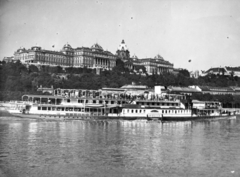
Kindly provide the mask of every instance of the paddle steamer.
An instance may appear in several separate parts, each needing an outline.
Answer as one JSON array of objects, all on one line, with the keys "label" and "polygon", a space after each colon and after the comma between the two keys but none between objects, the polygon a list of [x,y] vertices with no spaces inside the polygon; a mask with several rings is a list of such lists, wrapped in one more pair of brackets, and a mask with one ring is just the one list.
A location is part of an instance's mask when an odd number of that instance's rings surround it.
[{"label": "paddle steamer", "polygon": [[73,93],[64,93],[64,89],[55,89],[52,95],[22,95],[22,102],[15,102],[9,103],[8,112],[15,116],[27,118],[65,119],[115,119],[134,120],[138,119],[168,121],[181,121],[201,119],[230,118],[237,118],[233,113],[227,113],[222,111],[222,107],[220,102],[195,102],[187,99],[186,95],[173,95],[169,94],[161,95],[151,95],[146,93],[145,95],[126,95],[122,94],[116,95],[107,95],[101,94],[97,95],[93,94],[80,94],[80,90]]}]

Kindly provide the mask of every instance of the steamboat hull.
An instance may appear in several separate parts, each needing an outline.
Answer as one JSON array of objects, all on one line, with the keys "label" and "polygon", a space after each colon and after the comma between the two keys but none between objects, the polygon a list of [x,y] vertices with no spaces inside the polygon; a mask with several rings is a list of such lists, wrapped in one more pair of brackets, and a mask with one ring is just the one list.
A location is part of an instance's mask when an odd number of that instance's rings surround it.
[{"label": "steamboat hull", "polygon": [[12,116],[22,118],[36,119],[49,120],[139,120],[156,121],[160,121],[164,122],[169,121],[186,121],[203,120],[231,119],[236,119],[236,115],[229,115],[209,116],[199,116],[193,117],[195,116],[187,117],[173,117],[175,116],[169,117],[155,117],[151,118],[147,117],[136,117],[116,116],[106,116],[100,115],[102,116],[96,115],[80,115],[73,116],[59,115],[55,115],[35,114],[24,114],[18,113],[20,114],[11,114]]},{"label": "steamboat hull", "polygon": [[133,117],[115,116],[104,116],[88,115],[74,116],[58,115],[54,115],[36,114],[24,114],[18,113],[20,114],[11,114],[12,116],[20,118],[36,119],[49,120],[147,120],[146,117]]},{"label": "steamboat hull", "polygon": [[199,116],[193,117],[195,116],[187,117],[163,117],[159,118],[159,120],[164,121],[187,121],[202,120],[220,119],[236,119],[236,115],[221,115],[217,116]]}]

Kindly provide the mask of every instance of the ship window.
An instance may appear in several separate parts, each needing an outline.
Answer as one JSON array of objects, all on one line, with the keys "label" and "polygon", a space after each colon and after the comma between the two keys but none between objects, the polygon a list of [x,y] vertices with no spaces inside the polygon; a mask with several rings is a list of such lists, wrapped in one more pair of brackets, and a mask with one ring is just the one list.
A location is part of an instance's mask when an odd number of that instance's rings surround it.
[{"label": "ship window", "polygon": [[144,112],[145,114],[145,110],[143,110]]},{"label": "ship window", "polygon": [[135,112],[137,113],[137,109]]},{"label": "ship window", "polygon": [[174,112],[177,113],[177,111]]},{"label": "ship window", "polygon": [[146,104],[149,105],[149,103]]},{"label": "ship window", "polygon": [[74,108],[74,111],[79,111],[79,109],[78,108]]},{"label": "ship window", "polygon": [[96,100],[93,100],[93,103],[96,103]]},{"label": "ship window", "polygon": [[70,99],[67,99],[68,104],[70,101]]},{"label": "ship window", "polygon": [[129,110],[127,110],[127,113],[129,113]]},{"label": "ship window", "polygon": [[108,101],[105,101],[106,104],[108,104]]},{"label": "ship window", "polygon": [[55,107],[52,107],[53,112],[55,109]]},{"label": "ship window", "polygon": [[135,110],[130,111],[133,113],[134,111]]},{"label": "ship window", "polygon": [[114,104],[114,101],[111,101],[111,104]]},{"label": "ship window", "polygon": [[121,102],[119,101],[116,103],[121,104]]},{"label": "ship window", "polygon": [[38,107],[38,110],[41,110],[41,107]]},{"label": "ship window", "polygon": [[51,110],[51,107],[48,107],[48,110]]},{"label": "ship window", "polygon": [[157,103],[158,107],[160,104],[161,103]]},{"label": "ship window", "polygon": [[87,99],[85,103],[88,103],[88,101]]},{"label": "ship window", "polygon": [[102,104],[102,100],[99,100],[99,104]]},{"label": "ship window", "polygon": [[141,113],[141,110],[139,110],[139,113]]},{"label": "ship window", "polygon": [[152,105],[155,105],[155,103],[152,103]]}]

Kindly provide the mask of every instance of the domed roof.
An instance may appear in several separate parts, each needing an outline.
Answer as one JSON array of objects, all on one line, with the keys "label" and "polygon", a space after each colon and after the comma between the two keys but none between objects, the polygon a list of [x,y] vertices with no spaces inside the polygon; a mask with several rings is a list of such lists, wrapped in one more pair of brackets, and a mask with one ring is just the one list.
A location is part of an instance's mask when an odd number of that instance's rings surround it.
[{"label": "domed roof", "polygon": [[132,59],[138,59],[138,57],[134,54],[132,57]]},{"label": "domed roof", "polygon": [[32,48],[31,46],[31,50],[41,50],[41,47],[37,46],[33,46]]},{"label": "domed roof", "polygon": [[114,55],[109,51],[108,51],[103,52],[110,55]]},{"label": "domed roof", "polygon": [[67,45],[66,43],[63,47],[63,49],[68,48],[72,49],[71,45],[67,43]]},{"label": "domed roof", "polygon": [[157,54],[154,58],[154,59],[158,59],[163,60],[163,57],[161,55]]},{"label": "domed roof", "polygon": [[94,44],[94,46],[93,44],[91,48],[96,50],[100,50],[103,51],[103,48],[97,43]]},{"label": "domed roof", "polygon": [[17,52],[21,52],[27,50],[23,47],[20,47],[17,51]]},{"label": "domed roof", "polygon": [[119,46],[118,50],[126,50],[124,51],[128,50],[127,47],[127,46],[124,41],[123,39],[121,43]]}]

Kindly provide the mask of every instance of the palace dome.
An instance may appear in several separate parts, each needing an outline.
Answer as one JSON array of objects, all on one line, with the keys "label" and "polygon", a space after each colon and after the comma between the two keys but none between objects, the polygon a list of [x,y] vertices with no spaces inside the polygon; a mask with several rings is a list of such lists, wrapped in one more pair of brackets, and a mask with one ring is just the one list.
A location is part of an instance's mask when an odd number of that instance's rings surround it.
[{"label": "palace dome", "polygon": [[94,50],[98,50],[103,51],[103,49],[99,44],[95,43],[94,46],[93,44],[91,48]]},{"label": "palace dome", "polygon": [[134,54],[132,57],[132,59],[136,60],[137,59],[139,58]]},{"label": "palace dome", "polygon": [[33,46],[32,48],[31,46],[31,50],[36,50],[34,51],[38,50],[41,50],[41,47],[37,46]]},{"label": "palace dome", "polygon": [[63,49],[72,49],[71,45],[67,43],[67,45],[66,43],[63,47]]},{"label": "palace dome", "polygon": [[164,60],[162,56],[158,54],[154,57],[154,59],[163,60]]},{"label": "palace dome", "polygon": [[26,50],[25,48],[21,47],[16,51],[18,52],[22,52]]}]

